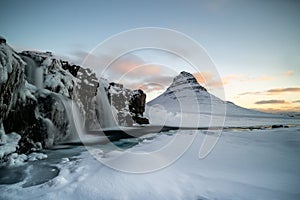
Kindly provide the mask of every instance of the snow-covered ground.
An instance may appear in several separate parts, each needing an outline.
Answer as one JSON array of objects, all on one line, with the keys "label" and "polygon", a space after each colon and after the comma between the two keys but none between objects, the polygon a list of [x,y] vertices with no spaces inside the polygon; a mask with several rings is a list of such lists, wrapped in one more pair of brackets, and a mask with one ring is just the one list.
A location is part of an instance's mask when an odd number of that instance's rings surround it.
[{"label": "snow-covered ground", "polygon": [[[115,144],[127,146],[127,152],[139,152],[148,153],[157,151],[168,144],[176,137],[181,141],[189,140],[195,138],[192,144],[178,160],[166,167],[153,172],[136,174],[121,172],[108,167],[95,158],[95,155],[104,159],[118,158],[122,150],[111,151],[111,144],[94,146],[92,154],[83,147],[73,147],[69,149],[48,150],[48,159],[33,162],[14,168],[1,168],[0,173],[0,199],[135,199],[228,199],[232,200],[237,199],[274,199],[295,200],[300,199],[300,129],[298,125],[293,127],[261,130],[227,130],[223,132],[218,143],[210,154],[204,159],[198,159],[200,145],[203,141],[205,134],[212,134],[214,132],[186,130],[167,132],[156,134],[147,135],[139,139],[134,138],[119,141]],[[129,161],[120,159],[120,166],[127,166]],[[14,184],[8,184],[7,180]],[[162,155],[161,160],[165,159]]]}]

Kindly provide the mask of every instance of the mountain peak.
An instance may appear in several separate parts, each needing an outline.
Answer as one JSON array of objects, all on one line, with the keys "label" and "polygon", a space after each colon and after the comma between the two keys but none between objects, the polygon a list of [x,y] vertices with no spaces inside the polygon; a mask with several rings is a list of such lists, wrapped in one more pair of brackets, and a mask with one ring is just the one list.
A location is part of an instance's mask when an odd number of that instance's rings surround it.
[{"label": "mountain peak", "polygon": [[194,76],[190,73],[185,71],[181,71],[179,75],[184,76]]},{"label": "mountain peak", "polygon": [[191,73],[184,71],[182,71],[181,73],[174,78],[172,83],[170,87],[167,89],[172,90],[177,90],[181,88],[189,88],[193,90],[203,91],[207,91],[204,87],[200,85],[196,79]]}]

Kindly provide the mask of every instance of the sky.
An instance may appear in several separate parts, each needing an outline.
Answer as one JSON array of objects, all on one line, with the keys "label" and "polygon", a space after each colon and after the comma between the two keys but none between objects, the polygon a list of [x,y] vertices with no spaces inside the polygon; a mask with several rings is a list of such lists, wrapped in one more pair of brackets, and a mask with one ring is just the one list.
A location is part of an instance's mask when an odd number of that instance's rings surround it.
[{"label": "sky", "polygon": [[[58,56],[72,61],[77,64],[82,64],[87,58],[96,66],[89,66],[99,71],[101,62],[112,55],[97,55],[97,47],[109,38],[127,30],[146,27],[158,27],[173,30],[186,35],[198,43],[204,50],[204,59],[211,59],[216,70],[207,70],[202,66],[197,66],[206,70],[195,70],[190,67],[188,62],[178,55],[156,49],[143,49],[129,52],[114,61],[105,75],[109,80],[123,82],[126,86],[134,88],[139,87],[145,90],[148,95],[148,100],[163,92],[171,82],[173,77],[181,71],[189,71],[196,76],[200,84],[205,85],[209,91],[218,96],[218,91],[224,91],[224,95],[219,97],[244,107],[271,112],[286,111],[295,111],[300,112],[300,11],[300,2],[288,0],[284,1],[271,0],[263,1],[230,0],[168,1],[145,1],[141,0],[123,1],[87,1],[33,0],[22,1],[16,0],[1,0],[0,15],[0,35],[5,37],[10,45],[18,51],[27,50],[51,51]],[[139,39],[133,36],[130,40],[126,40],[114,45],[129,45]],[[170,45],[184,46],[180,41],[174,40]]]}]

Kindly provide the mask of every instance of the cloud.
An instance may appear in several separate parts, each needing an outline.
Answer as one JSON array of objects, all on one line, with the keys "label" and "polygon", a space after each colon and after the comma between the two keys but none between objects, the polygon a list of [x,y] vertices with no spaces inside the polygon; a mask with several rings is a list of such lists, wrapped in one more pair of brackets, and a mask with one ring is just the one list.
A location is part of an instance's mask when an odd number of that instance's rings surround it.
[{"label": "cloud", "polygon": [[264,76],[252,77],[251,78],[250,76],[249,81],[257,82],[261,82],[270,81],[275,79],[275,77],[266,75],[262,75]]},{"label": "cloud", "polygon": [[145,84],[137,86],[139,90],[140,89],[144,90],[147,94],[148,93],[155,91],[161,91],[165,90],[165,86],[164,86],[160,84],[152,83],[149,83]]},{"label": "cloud", "polygon": [[280,113],[285,112],[283,113],[289,112],[293,112],[291,113],[298,112],[300,113],[300,106],[283,106],[279,108],[251,108],[251,109],[260,111],[264,112],[273,113]]},{"label": "cloud", "polygon": [[116,60],[108,66],[107,71],[111,76],[117,76],[115,75],[122,76],[122,77],[126,76],[129,78],[139,78],[142,76],[146,77],[151,76],[155,76],[159,75],[163,73],[165,67],[161,65],[153,63],[147,63],[142,59],[140,57],[133,54],[126,54]]},{"label": "cloud", "polygon": [[266,93],[271,94],[275,94],[288,92],[292,92],[292,93],[296,92],[300,92],[300,87],[291,87],[287,88],[278,88],[267,90]]},{"label": "cloud", "polygon": [[108,55],[98,55],[92,54],[88,52],[82,51],[73,51],[73,57],[72,61],[85,67],[92,68],[96,72],[98,76],[107,76],[105,77],[112,81],[117,81],[123,79],[134,79],[132,80],[138,79],[140,80],[145,78],[157,76],[164,76],[168,74],[175,76],[174,72],[170,72],[170,69],[162,65],[154,63],[150,63],[146,62],[140,57],[132,53],[130,53],[123,55],[118,58]]},{"label": "cloud", "polygon": [[287,77],[293,76],[294,75],[294,71],[290,70],[287,71],[282,74]]},{"label": "cloud", "polygon": [[234,81],[243,81],[244,77],[243,79],[244,75],[235,74],[231,74],[231,75],[224,76],[222,79],[222,81],[224,85],[229,84]]},{"label": "cloud", "polygon": [[127,83],[126,86],[127,86],[134,89],[141,89],[146,91],[147,92],[160,91],[164,90],[172,83],[173,77],[171,76],[156,76],[154,77],[150,77],[143,79],[143,81],[142,82],[137,80],[130,83]]},{"label": "cloud", "polygon": [[107,55],[96,55],[89,52],[83,51],[74,51],[71,56],[70,59],[74,63],[86,68],[90,68],[94,70],[99,77],[103,72],[107,63],[108,63],[113,59],[111,56]]},{"label": "cloud", "polygon": [[257,104],[284,104],[289,103],[284,100],[261,100],[263,101],[258,101],[254,103]]},{"label": "cloud", "polygon": [[300,87],[290,87],[286,88],[278,88],[270,89],[265,91],[261,91],[249,92],[240,93],[239,96],[248,95],[275,95],[283,93],[296,93],[300,92]]},{"label": "cloud", "polygon": [[204,85],[206,87],[215,88],[219,88],[223,87],[224,83],[223,83],[222,79],[220,79],[218,75],[213,74],[210,72],[205,71],[203,72],[198,72],[193,74],[196,79],[197,80],[199,84]]},{"label": "cloud", "polygon": [[202,72],[195,73],[193,74],[199,83],[212,88],[220,88],[224,86],[225,85],[231,84],[235,82],[243,82],[241,83],[248,82],[259,82],[270,81],[275,79],[275,77],[266,75],[262,76],[252,77],[247,75],[241,74],[231,74],[220,78],[216,75],[206,71]]}]

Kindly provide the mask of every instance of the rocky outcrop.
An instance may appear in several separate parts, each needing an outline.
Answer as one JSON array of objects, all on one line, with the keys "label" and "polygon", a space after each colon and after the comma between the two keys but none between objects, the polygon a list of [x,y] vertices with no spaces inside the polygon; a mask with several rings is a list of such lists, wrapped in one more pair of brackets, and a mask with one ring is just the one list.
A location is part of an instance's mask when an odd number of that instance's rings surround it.
[{"label": "rocky outcrop", "polygon": [[6,39],[4,37],[0,36],[0,44],[6,44]]},{"label": "rocky outcrop", "polygon": [[10,47],[3,42],[0,46],[0,102],[0,121],[6,118],[9,112],[14,104],[17,100],[18,92],[24,84],[24,69],[25,63],[15,51]]},{"label": "rocky outcrop", "polygon": [[99,86],[99,82],[97,78],[95,73],[91,70],[87,68],[88,69],[85,69],[81,67],[80,66],[76,74],[77,85],[76,86],[77,100],[77,104],[81,104],[83,108],[82,110],[84,113],[85,123],[84,123],[86,128],[88,129],[92,128],[91,127],[94,123],[96,119],[95,112],[95,97],[97,94],[97,90]]},{"label": "rocky outcrop", "polygon": [[[99,82],[94,72],[90,69],[86,69],[55,57],[51,52],[43,52],[25,51],[18,54],[4,42],[0,42],[0,49],[0,149],[10,149],[5,153],[1,154],[0,159],[9,152],[16,151],[19,153],[28,153],[52,146],[77,134],[79,124],[87,129],[93,128],[93,125],[101,113],[96,111],[96,97],[103,95],[107,96],[117,118],[118,125],[125,126],[131,126],[135,123],[144,124],[149,122],[143,116],[146,95],[140,90],[133,91],[122,87],[124,86],[112,83],[107,85],[106,89],[101,95],[99,92]],[[8,144],[7,141],[13,141],[12,148],[7,148]]]},{"label": "rocky outcrop", "polygon": [[143,117],[143,114],[145,111],[146,95],[141,89],[132,91],[129,103],[129,109],[132,116],[132,118],[136,123],[141,124],[149,124],[149,120],[147,118]]},{"label": "rocky outcrop", "polygon": [[112,83],[110,83],[108,87],[108,96],[110,103],[114,110],[116,110],[118,124],[122,126],[131,126],[135,123],[140,124],[149,124],[149,122],[143,115],[145,108],[146,94],[141,90],[132,90],[125,88],[124,88],[122,84]]},{"label": "rocky outcrop", "polygon": [[[74,76],[63,69],[60,60],[54,58],[50,52],[43,53],[39,52],[30,52],[26,51],[18,55],[19,60],[24,64],[20,67],[16,66],[14,69],[18,69],[22,72],[22,76],[18,76],[10,88],[9,81],[4,84],[6,84],[3,88],[5,91],[13,87],[15,91],[5,92],[4,90],[5,97],[9,97],[9,93],[14,95],[14,100],[6,115],[2,119],[4,128],[7,133],[14,132],[18,133],[21,137],[17,151],[19,153],[29,153],[38,149],[50,146],[66,137],[70,134],[70,119],[66,110],[66,106],[64,105],[63,98],[67,98],[71,99],[75,96],[73,92],[75,87]],[[12,79],[16,76],[14,72],[8,74],[8,80]],[[0,57],[4,60],[7,56]],[[19,83],[20,87],[16,87]]]},{"label": "rocky outcrop", "polygon": [[17,144],[20,139],[20,135],[13,133],[6,135],[5,128],[2,122],[7,119],[10,112],[16,103],[18,99],[18,93],[21,87],[24,86],[24,68],[25,64],[22,60],[13,49],[6,44],[6,40],[2,39],[0,43],[0,150],[1,148],[0,157],[0,161],[3,156],[7,156],[10,152],[11,153],[17,149]]}]

